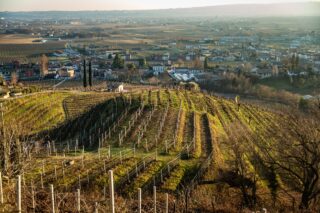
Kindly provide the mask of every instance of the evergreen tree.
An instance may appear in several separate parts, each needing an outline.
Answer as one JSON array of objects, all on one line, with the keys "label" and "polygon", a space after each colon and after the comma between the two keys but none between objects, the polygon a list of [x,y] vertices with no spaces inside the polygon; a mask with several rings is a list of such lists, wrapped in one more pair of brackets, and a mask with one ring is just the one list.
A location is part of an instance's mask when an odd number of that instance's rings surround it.
[{"label": "evergreen tree", "polygon": [[119,56],[121,55],[117,54],[116,55],[113,61],[112,68],[117,69],[123,69],[124,67],[124,60]]},{"label": "evergreen tree", "polygon": [[87,81],[86,66],[86,62],[84,59],[83,66],[83,87],[86,88],[87,86]]},{"label": "evergreen tree", "polygon": [[208,57],[205,57],[204,63],[204,67],[205,71],[207,69],[209,69],[208,61]]},{"label": "evergreen tree", "polygon": [[89,86],[92,87],[92,65],[90,60],[89,65]]}]

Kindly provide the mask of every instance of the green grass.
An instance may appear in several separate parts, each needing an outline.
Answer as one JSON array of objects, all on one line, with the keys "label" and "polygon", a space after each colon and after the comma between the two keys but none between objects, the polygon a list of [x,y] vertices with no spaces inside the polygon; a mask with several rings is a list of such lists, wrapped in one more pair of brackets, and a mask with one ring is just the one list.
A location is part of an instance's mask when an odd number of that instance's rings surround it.
[{"label": "green grass", "polygon": [[129,195],[130,196],[134,195],[138,188],[144,187],[143,186],[144,184],[151,180],[152,177],[163,167],[164,163],[163,161],[154,161],[149,165],[143,173],[139,174],[140,175],[136,178],[134,180],[130,185],[126,188],[125,193]]},{"label": "green grass", "polygon": [[166,191],[168,191],[175,192],[177,189],[179,185],[183,179],[185,172],[187,168],[180,163],[176,168],[174,168],[170,175],[170,177],[165,180],[161,188]]},{"label": "green grass", "polygon": [[24,97],[11,100],[6,100],[3,102],[4,110],[4,123],[10,123],[14,122],[23,130],[22,134],[35,134],[56,127],[65,121],[68,115],[70,119],[80,115],[99,103],[101,103],[109,99],[114,96],[107,93],[83,93],[61,92],[47,92],[43,93],[35,93]]}]

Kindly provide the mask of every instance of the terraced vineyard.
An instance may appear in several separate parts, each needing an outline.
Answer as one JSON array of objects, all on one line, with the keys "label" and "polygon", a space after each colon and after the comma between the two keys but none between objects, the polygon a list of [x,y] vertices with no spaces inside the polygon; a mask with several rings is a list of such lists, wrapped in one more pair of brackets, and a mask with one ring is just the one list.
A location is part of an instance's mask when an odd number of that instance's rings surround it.
[{"label": "terraced vineyard", "polygon": [[[112,169],[116,196],[116,212],[136,212],[138,208],[138,190],[141,189],[144,201],[142,207],[145,212],[152,212],[154,207],[151,195],[155,186],[158,194],[156,206],[160,213],[165,210],[166,194],[170,198],[168,203],[170,211],[207,212],[215,211],[230,201],[230,211],[243,208],[241,201],[243,185],[239,184],[239,180],[246,179],[246,190],[256,194],[257,200],[255,206],[272,208],[274,199],[283,206],[291,207],[290,197],[295,195],[280,174],[265,164],[266,154],[264,149],[277,142],[269,136],[280,124],[279,115],[250,105],[237,106],[234,102],[205,94],[181,90],[160,89],[162,90],[143,90],[125,94],[56,92],[40,94],[4,102],[4,122],[15,121],[25,129],[21,134],[32,133],[35,139],[40,141],[42,145],[25,150],[28,154],[19,173],[22,177],[22,207],[25,212],[34,212],[50,211],[52,201],[50,197],[50,184],[54,186],[55,209],[60,212],[77,212],[80,204],[81,212],[110,212],[109,181],[108,171]],[[0,205],[0,209],[13,212],[17,206],[12,202],[15,192],[13,187],[14,179],[7,179],[4,183],[4,204]],[[274,196],[274,192],[283,194],[280,202]],[[293,123],[287,115],[281,115],[281,119],[286,119]],[[82,195],[76,194],[78,188]]]}]

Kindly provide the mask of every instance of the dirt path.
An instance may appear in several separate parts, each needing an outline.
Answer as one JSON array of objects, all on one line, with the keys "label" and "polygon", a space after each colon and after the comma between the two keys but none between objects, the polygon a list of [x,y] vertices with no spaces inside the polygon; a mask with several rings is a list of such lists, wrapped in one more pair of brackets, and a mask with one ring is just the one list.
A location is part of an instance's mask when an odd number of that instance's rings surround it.
[{"label": "dirt path", "polygon": [[201,137],[202,153],[202,157],[208,157],[212,151],[212,140],[209,127],[209,122],[206,115],[204,114],[202,114],[200,118],[200,123]]}]

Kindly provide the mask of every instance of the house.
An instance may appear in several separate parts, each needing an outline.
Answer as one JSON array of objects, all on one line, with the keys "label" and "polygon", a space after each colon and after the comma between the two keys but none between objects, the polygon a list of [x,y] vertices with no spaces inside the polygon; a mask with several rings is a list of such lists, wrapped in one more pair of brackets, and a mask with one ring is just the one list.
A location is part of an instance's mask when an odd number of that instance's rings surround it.
[{"label": "house", "polygon": [[205,55],[201,55],[199,58],[200,61],[204,62],[207,56]]},{"label": "house", "polygon": [[123,83],[113,82],[112,83],[108,83],[107,86],[107,90],[110,92],[115,92],[120,93],[124,91],[124,87]]},{"label": "house", "polygon": [[270,58],[269,53],[265,51],[261,51],[259,54],[259,60],[262,61],[268,61]]},{"label": "house", "polygon": [[73,68],[74,67],[64,67],[58,71],[59,76],[62,77],[68,77],[72,78],[75,77],[75,72]]},{"label": "house", "polygon": [[124,60],[131,60],[132,59],[132,55],[129,53],[124,54],[122,57]]},{"label": "house", "polygon": [[153,73],[154,75],[158,75],[164,72],[165,70],[165,66],[163,65],[157,64],[159,65],[156,65],[152,66]]},{"label": "house", "polygon": [[272,76],[273,72],[273,70],[269,69],[258,69],[257,67],[253,67],[255,68],[252,68],[250,72],[252,74],[250,75],[256,76],[261,79],[270,78]]},{"label": "house", "polygon": [[193,49],[194,47],[194,45],[191,45],[189,44],[184,47],[187,49]]},{"label": "house", "polygon": [[185,82],[193,80],[197,81],[196,75],[197,75],[202,72],[201,70],[185,68],[174,68],[168,72],[170,76],[174,79],[178,81],[181,81]]},{"label": "house", "polygon": [[299,75],[293,72],[287,71],[287,75],[290,77],[297,76]]},{"label": "house", "polygon": [[170,53],[165,53],[164,55],[163,53],[162,59],[163,61],[167,61],[170,60]]},{"label": "house", "polygon": [[259,75],[257,76],[261,79],[270,78],[272,75],[272,70],[268,69],[260,69],[257,74]]}]

